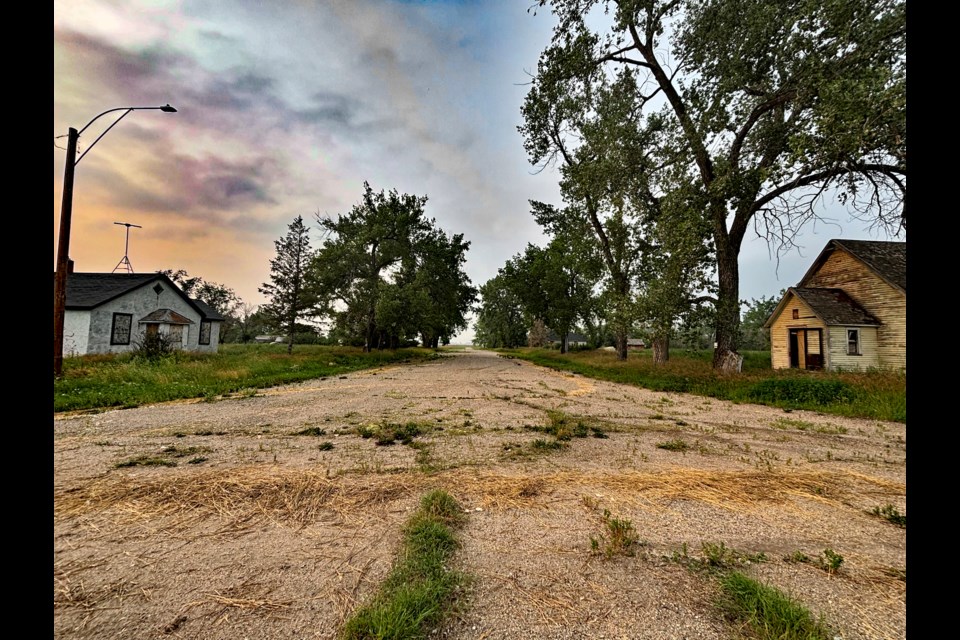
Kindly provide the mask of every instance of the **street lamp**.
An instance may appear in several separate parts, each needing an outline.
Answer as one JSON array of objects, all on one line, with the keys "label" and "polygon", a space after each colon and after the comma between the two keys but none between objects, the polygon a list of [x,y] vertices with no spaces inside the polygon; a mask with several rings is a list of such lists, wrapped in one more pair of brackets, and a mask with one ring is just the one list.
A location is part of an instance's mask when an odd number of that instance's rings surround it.
[{"label": "street lamp", "polygon": [[[65,165],[55,281],[54,300],[54,378],[60,377],[62,372],[66,286],[69,257],[69,247],[75,167],[97,142],[129,113],[136,110],[158,110],[168,113],[174,113],[178,111],[168,103],[162,106],[148,107],[123,107],[110,109],[101,113],[92,119],[79,131],[72,127],[68,128],[68,139]],[[119,111],[124,111],[110,126],[106,128],[80,156],[76,155],[79,136],[94,122],[104,115]]]}]

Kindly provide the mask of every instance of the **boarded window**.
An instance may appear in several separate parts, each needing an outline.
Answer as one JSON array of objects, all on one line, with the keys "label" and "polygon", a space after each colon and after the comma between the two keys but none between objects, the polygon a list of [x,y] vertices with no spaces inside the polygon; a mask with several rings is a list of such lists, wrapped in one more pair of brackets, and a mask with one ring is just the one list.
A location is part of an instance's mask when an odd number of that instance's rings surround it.
[{"label": "boarded window", "polygon": [[132,314],[114,313],[111,334],[111,345],[129,345],[131,341]]},{"label": "boarded window", "polygon": [[171,325],[169,329],[168,339],[172,347],[177,348],[182,346],[184,334],[184,325]]},{"label": "boarded window", "polygon": [[201,321],[199,332],[199,344],[204,345],[209,345],[211,341],[211,329],[212,325],[211,321]]},{"label": "boarded window", "polygon": [[860,355],[860,348],[859,329],[847,329],[847,355]]}]

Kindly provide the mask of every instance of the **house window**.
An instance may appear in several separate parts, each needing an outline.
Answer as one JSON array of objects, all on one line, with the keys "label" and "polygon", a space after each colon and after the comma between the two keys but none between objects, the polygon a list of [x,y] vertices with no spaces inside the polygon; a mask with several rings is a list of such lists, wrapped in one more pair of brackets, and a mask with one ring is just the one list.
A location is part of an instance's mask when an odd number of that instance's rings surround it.
[{"label": "house window", "polygon": [[114,313],[111,334],[110,345],[129,345],[131,341],[132,314]]},{"label": "house window", "polygon": [[796,309],[796,308],[792,310],[792,319],[799,319],[799,309]]},{"label": "house window", "polygon": [[860,340],[859,329],[847,329],[847,355],[861,355],[860,348]]},{"label": "house window", "polygon": [[199,337],[199,344],[204,345],[209,345],[211,340],[211,332],[212,322],[207,320],[200,322]]}]

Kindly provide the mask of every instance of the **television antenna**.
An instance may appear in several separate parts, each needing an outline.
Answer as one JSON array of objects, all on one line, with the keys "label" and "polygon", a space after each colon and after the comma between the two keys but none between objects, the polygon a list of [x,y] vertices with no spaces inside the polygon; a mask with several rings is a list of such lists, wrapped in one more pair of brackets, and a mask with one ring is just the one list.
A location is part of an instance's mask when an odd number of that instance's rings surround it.
[{"label": "television antenna", "polygon": [[126,222],[114,222],[115,225],[126,226],[126,235],[125,252],[123,257],[113,270],[112,273],[116,273],[117,271],[122,269],[128,273],[134,273],[133,268],[128,256],[129,250],[129,235],[131,227],[138,228],[142,228],[142,226],[133,224]]}]

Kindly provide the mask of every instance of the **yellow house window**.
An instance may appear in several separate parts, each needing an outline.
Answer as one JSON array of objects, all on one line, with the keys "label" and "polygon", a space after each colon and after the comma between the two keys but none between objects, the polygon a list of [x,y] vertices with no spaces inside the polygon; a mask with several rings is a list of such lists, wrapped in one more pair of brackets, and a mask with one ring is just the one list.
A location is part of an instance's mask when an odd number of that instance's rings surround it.
[{"label": "yellow house window", "polygon": [[847,355],[861,355],[860,348],[860,338],[859,329],[847,329]]},{"label": "yellow house window", "polygon": [[792,310],[792,318],[795,319],[799,319],[799,309],[796,309],[796,308]]}]

